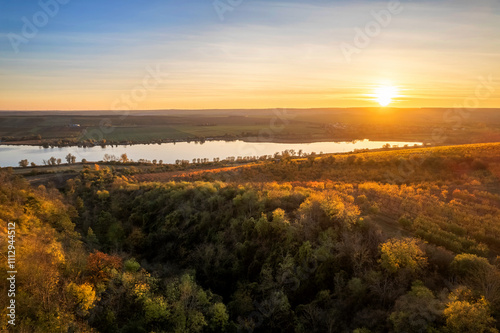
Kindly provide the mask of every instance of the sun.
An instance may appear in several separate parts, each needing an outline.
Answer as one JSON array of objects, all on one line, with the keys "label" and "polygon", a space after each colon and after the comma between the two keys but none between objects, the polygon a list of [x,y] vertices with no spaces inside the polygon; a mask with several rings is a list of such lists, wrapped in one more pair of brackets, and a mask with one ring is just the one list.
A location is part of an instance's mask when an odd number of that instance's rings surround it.
[{"label": "sun", "polygon": [[397,88],[393,86],[381,86],[375,89],[375,96],[378,103],[383,107],[385,107],[389,105],[397,95],[398,93]]}]

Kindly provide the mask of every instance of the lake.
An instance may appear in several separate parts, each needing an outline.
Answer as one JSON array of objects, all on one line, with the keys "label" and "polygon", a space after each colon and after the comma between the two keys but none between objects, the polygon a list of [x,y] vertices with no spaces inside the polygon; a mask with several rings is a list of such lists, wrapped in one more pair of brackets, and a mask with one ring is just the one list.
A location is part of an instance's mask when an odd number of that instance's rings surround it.
[{"label": "lake", "polygon": [[39,165],[43,165],[43,160],[47,160],[51,157],[60,158],[65,163],[65,157],[70,153],[76,156],[79,163],[83,158],[90,162],[103,160],[104,154],[119,156],[126,152],[129,159],[135,161],[140,159],[153,160],[163,160],[163,163],[173,163],[177,160],[187,160],[191,161],[195,158],[207,158],[211,160],[215,158],[224,159],[228,157],[273,155],[274,153],[292,149],[297,152],[301,149],[303,153],[332,153],[349,152],[358,149],[373,149],[380,148],[387,143],[401,147],[405,145],[413,146],[415,144],[421,145],[421,143],[411,142],[395,142],[362,140],[353,142],[330,142],[300,143],[296,144],[290,143],[250,142],[238,141],[208,141],[204,143],[184,142],[156,144],[146,144],[123,146],[109,146],[103,147],[99,146],[88,148],[75,147],[47,148],[36,146],[17,145],[19,146],[0,145],[0,167],[18,166],[20,160],[26,159]]}]

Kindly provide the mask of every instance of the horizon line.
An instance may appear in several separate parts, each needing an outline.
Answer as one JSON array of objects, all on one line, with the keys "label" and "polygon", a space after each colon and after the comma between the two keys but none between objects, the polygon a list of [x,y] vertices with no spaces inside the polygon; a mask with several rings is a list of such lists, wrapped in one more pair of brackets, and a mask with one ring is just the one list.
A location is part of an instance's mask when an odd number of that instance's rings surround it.
[{"label": "horizon line", "polygon": [[[362,106],[354,106],[352,107],[313,107],[309,108],[305,107],[300,108],[294,107],[278,107],[256,108],[217,108],[195,109],[188,108],[184,109],[179,108],[173,109],[139,109],[131,110],[121,109],[117,110],[105,109],[75,109],[67,110],[55,109],[33,110],[0,110],[0,112],[107,112],[107,111],[116,113],[123,112],[142,112],[146,111],[150,112],[159,111],[234,111],[257,110],[255,111],[264,110],[277,110],[281,109],[296,110],[318,110],[341,109],[392,109],[447,109],[456,108],[455,106],[445,107],[386,107],[368,106],[370,107]],[[496,107],[484,107],[474,108],[477,110],[487,110],[500,109],[500,106]]]}]

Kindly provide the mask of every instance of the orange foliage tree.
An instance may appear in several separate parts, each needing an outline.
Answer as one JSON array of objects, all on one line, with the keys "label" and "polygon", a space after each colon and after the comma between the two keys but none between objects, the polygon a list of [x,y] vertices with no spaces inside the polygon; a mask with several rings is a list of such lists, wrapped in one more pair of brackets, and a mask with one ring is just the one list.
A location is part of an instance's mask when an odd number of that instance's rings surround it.
[{"label": "orange foliage tree", "polygon": [[113,255],[109,255],[99,251],[95,251],[91,254],[90,254],[87,260],[87,270],[90,274],[90,278],[94,283],[98,283],[100,281],[104,281],[108,280],[111,276],[111,270],[120,270],[122,267],[122,260],[117,256]]}]

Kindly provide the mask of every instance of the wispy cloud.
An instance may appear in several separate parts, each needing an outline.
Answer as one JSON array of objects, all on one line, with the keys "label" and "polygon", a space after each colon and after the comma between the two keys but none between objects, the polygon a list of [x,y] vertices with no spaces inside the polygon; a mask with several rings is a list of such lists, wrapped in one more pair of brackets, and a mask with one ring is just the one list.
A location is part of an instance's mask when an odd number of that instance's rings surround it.
[{"label": "wispy cloud", "polygon": [[[370,86],[386,79],[409,90],[401,106],[451,105],[454,99],[461,100],[474,84],[477,76],[490,74],[500,79],[500,69],[497,64],[500,53],[499,1],[479,0],[472,3],[464,1],[402,1],[405,10],[350,64],[346,64],[338,47],[339,43],[353,38],[354,28],[366,24],[371,18],[371,11],[386,8],[386,1],[247,1],[222,22],[218,20],[210,5],[205,2],[154,1],[145,5],[133,1],[113,15],[110,6],[91,1],[69,7],[66,17],[62,12],[54,22],[19,54],[10,52],[5,35],[20,22],[11,18],[0,34],[0,71],[4,79],[0,83],[0,108],[25,108],[21,96],[30,96],[30,106],[37,105],[41,108],[61,108],[69,103],[57,104],[61,91],[69,91],[82,108],[107,108],[118,92],[126,90],[141,78],[146,65],[163,63],[170,75],[164,88],[151,95],[141,107],[146,108],[342,106],[371,105],[364,97]],[[90,17],[93,10],[100,13],[87,22],[74,13],[84,9],[84,17]],[[12,16],[21,14],[21,8],[12,9]],[[489,103],[499,103],[494,98]]]}]

